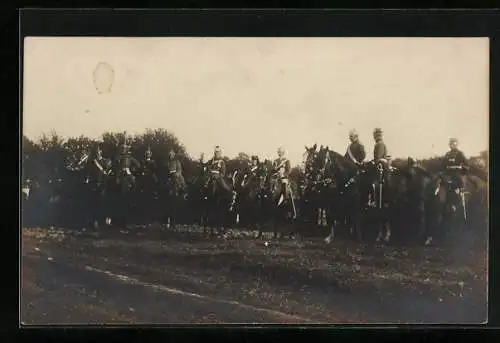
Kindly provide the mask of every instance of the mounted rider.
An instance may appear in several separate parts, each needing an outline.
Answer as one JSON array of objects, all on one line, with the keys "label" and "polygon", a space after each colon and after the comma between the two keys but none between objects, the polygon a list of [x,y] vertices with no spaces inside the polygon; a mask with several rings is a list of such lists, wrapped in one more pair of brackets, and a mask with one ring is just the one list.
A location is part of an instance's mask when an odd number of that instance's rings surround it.
[{"label": "mounted rider", "polygon": [[158,182],[157,171],[158,166],[156,162],[153,158],[153,153],[150,145],[148,147],[144,154],[144,159],[143,163],[142,174],[143,176],[147,175],[151,176],[154,181],[154,182]]},{"label": "mounted rider", "polygon": [[360,143],[359,138],[359,133],[354,129],[349,132],[349,138],[351,143],[349,145],[346,152],[345,157],[347,159],[359,166],[361,166],[363,162],[366,157],[366,154],[364,145]]},{"label": "mounted rider", "polygon": [[259,167],[259,160],[258,156],[254,155],[252,156],[251,157],[250,164],[245,170],[243,173],[243,178],[241,182],[241,187],[244,187],[250,179],[255,177],[257,175]]},{"label": "mounted rider", "polygon": [[102,146],[102,142],[98,142],[98,144],[96,148],[96,151],[95,156],[92,162],[93,162],[96,167],[100,170],[102,174],[106,175],[110,175],[112,167],[112,163],[110,159],[104,157],[103,154]]},{"label": "mounted rider", "polygon": [[167,171],[169,178],[173,177],[179,190],[183,192],[186,190],[186,185],[182,170],[182,165],[174,150],[170,149],[168,154],[168,158],[166,163]]},{"label": "mounted rider", "polygon": [[[278,206],[282,204],[286,199],[292,199],[292,206],[294,206],[293,201],[293,195],[290,187],[289,180],[289,175],[291,170],[291,166],[290,162],[285,155],[285,151],[283,147],[279,147],[277,151],[278,155],[278,158],[274,160],[273,164],[272,173],[272,177],[274,184],[276,195],[279,196],[278,201]],[[295,214],[295,207],[294,212]]]},{"label": "mounted rider", "polygon": [[125,137],[120,149],[119,162],[119,173],[120,177],[125,177],[131,180],[135,180],[135,176],[133,174],[131,169],[138,168],[140,167],[140,163],[132,156],[131,149],[130,140]]},{"label": "mounted rider", "polygon": [[220,147],[216,146],[214,150],[214,156],[206,164],[209,173],[212,179],[220,186],[226,191],[231,192],[231,189],[227,183],[225,179],[226,175],[226,166],[225,162],[222,157],[222,151]]},{"label": "mounted rider", "polygon": [[463,152],[458,149],[458,140],[455,138],[450,138],[449,143],[450,151],[447,152],[444,157],[444,167],[443,176],[448,177],[454,190],[458,193],[463,191],[464,185],[464,174],[468,171],[469,167],[468,161]]},{"label": "mounted rider", "polygon": [[[382,208],[383,202],[383,184],[386,182],[391,170],[392,169],[390,165],[391,159],[390,155],[388,154],[388,150],[383,140],[383,132],[381,128],[375,128],[373,132],[373,136],[375,141],[374,150],[373,161],[372,161],[376,168],[377,175],[373,184],[373,193],[371,196],[370,205],[375,206]],[[376,205],[374,199],[378,199]]]}]

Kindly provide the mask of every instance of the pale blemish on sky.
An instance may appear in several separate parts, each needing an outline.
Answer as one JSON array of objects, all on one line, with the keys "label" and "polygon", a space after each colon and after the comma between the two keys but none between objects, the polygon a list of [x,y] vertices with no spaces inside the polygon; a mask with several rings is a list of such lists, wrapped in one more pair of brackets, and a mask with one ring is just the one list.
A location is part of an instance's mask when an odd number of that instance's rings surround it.
[{"label": "pale blemish on sky", "polygon": [[[242,151],[270,158],[275,156],[278,146],[284,146],[293,164],[301,161],[305,145],[324,144],[343,154],[348,142],[348,131],[355,127],[371,156],[373,148],[372,129],[377,126],[382,127],[390,154],[395,157],[413,156],[417,158],[440,155],[446,152],[449,136],[456,136],[465,155],[474,155],[488,147],[489,114],[489,43],[487,38],[101,38],[75,37],[41,38],[29,37],[24,41],[24,95],[23,132],[32,139],[54,129],[63,136],[85,135],[96,138],[105,131],[141,132],[147,128],[165,128],[176,134],[192,156],[197,158],[202,151],[209,155],[217,144],[223,148],[223,153],[231,157]],[[114,68],[114,83],[111,92],[98,94],[93,83],[93,71],[100,62],[106,62]]]}]

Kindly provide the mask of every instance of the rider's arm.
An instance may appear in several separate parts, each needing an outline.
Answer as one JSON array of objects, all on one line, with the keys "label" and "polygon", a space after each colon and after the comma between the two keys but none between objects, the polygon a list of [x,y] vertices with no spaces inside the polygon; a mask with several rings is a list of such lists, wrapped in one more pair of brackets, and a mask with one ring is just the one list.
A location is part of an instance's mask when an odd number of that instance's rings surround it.
[{"label": "rider's arm", "polygon": [[374,147],[374,161],[378,161],[383,158],[384,158],[385,152],[384,145],[380,143],[376,143]]},{"label": "rider's arm", "polygon": [[358,163],[362,163],[365,160],[366,156],[366,152],[364,146],[365,145],[359,144],[360,157],[360,161],[359,159]]},{"label": "rider's arm", "polygon": [[460,151],[457,155],[458,162],[465,168],[467,168],[469,165],[468,161],[463,152]]},{"label": "rider's arm", "polygon": [[220,170],[221,177],[225,177],[226,175],[226,166],[224,161],[221,161],[221,165]]},{"label": "rider's arm", "polygon": [[289,160],[287,160],[285,164],[285,176],[288,176],[291,170],[291,165]]},{"label": "rider's arm", "polygon": [[182,165],[180,161],[176,161],[176,174],[181,176],[182,174]]}]

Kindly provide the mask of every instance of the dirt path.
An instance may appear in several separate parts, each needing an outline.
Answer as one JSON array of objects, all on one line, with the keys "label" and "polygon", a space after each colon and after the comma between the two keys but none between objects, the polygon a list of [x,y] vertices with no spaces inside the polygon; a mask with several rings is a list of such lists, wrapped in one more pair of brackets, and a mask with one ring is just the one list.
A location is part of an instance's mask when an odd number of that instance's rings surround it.
[{"label": "dirt path", "polygon": [[319,241],[298,242],[294,241],[271,242],[267,247],[262,241],[240,238],[209,240],[194,232],[174,234],[151,228],[78,232],[66,230],[27,230],[23,231],[22,286],[22,318],[25,323],[150,323],[181,322],[188,323],[207,322],[340,323],[428,322],[451,323],[480,322],[486,319],[486,264],[484,255],[465,250],[444,252],[438,248],[410,249],[364,246],[340,241],[326,247]]}]

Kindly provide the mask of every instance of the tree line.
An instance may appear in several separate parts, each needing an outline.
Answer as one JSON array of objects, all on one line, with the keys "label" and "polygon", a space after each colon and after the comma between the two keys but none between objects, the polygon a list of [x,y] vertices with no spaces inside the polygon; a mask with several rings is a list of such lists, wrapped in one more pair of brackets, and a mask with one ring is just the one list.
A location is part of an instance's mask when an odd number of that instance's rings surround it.
[{"label": "tree line", "polygon": [[[61,167],[61,159],[64,159],[67,153],[77,153],[85,148],[94,148],[100,143],[104,155],[112,157],[119,155],[119,145],[125,140],[125,132],[105,132],[99,140],[89,138],[83,135],[64,139],[54,131],[48,134],[43,134],[38,140],[34,141],[23,135],[22,144],[23,179],[36,179],[48,173],[52,173],[56,169]],[[163,163],[167,159],[169,150],[173,149],[181,161],[185,176],[188,181],[197,174],[197,168],[200,158],[191,157],[185,147],[175,135],[166,129],[149,129],[140,134],[127,135],[131,146],[132,155],[140,161],[149,147],[152,151],[153,157],[158,163]],[[488,151],[482,151],[479,155],[468,157],[472,173],[485,183],[488,178]],[[250,160],[250,155],[241,151],[238,155],[233,157],[223,156],[229,172],[245,167]],[[442,170],[443,157],[432,157],[426,159],[418,160],[417,163],[433,175]],[[391,164],[395,167],[404,167],[408,162],[407,158],[395,158]],[[293,166],[291,173],[291,180],[298,179],[300,172],[300,166]],[[262,161],[266,163],[273,163],[270,161]]]}]

